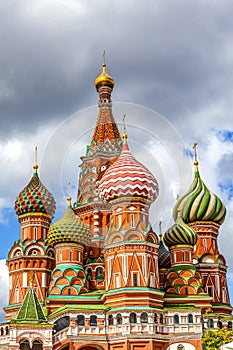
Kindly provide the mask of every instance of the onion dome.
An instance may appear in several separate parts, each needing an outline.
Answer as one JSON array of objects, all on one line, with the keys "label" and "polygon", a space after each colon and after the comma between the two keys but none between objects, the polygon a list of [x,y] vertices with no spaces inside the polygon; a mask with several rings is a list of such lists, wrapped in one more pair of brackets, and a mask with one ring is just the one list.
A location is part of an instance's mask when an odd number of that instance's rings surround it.
[{"label": "onion dome", "polygon": [[161,229],[161,222],[159,223],[160,227],[160,232],[159,237],[160,235],[160,240],[158,252],[158,263],[160,268],[169,268],[171,265],[171,257],[170,253],[165,247],[163,241]]},{"label": "onion dome", "polygon": [[107,74],[106,69],[105,57],[105,53],[104,51],[103,59],[103,63],[102,65],[103,69],[101,74],[96,78],[95,83],[95,85],[97,90],[97,92],[100,87],[105,86],[110,87],[112,90],[114,86],[114,79],[110,76]]},{"label": "onion dome", "polygon": [[178,199],[175,205],[173,211],[173,216],[175,221],[178,215],[177,213],[179,208],[181,212],[181,217],[185,223],[191,223],[197,221],[209,221],[214,222],[218,224],[222,224],[225,218],[226,212],[225,206],[218,196],[212,193],[207,187],[201,178],[198,169],[198,163],[196,153],[196,143],[194,147],[195,153],[195,159],[194,163],[195,167],[195,176],[192,184],[188,192]]},{"label": "onion dome", "polygon": [[89,226],[79,219],[75,214],[71,206],[71,198],[69,195],[68,200],[68,206],[62,219],[56,222],[49,228],[48,235],[48,243],[53,246],[58,243],[69,242],[75,242],[80,244],[84,246],[90,243],[91,236],[91,232]]},{"label": "onion dome", "polygon": [[15,209],[18,216],[29,213],[44,213],[52,217],[53,217],[55,212],[56,206],[55,201],[53,196],[42,183],[39,178],[37,171],[38,167],[37,163],[35,163],[34,167],[34,172],[32,177],[29,183],[20,193],[17,197],[15,203]]},{"label": "onion dome", "polygon": [[164,240],[165,244],[169,247],[176,245],[189,245],[193,246],[196,244],[197,240],[197,235],[195,231],[190,227],[184,223],[182,219],[179,214],[175,224],[170,228],[167,230],[164,236]]},{"label": "onion dome", "polygon": [[157,198],[159,190],[158,184],[155,178],[150,171],[133,157],[129,150],[127,142],[127,136],[125,131],[123,138],[123,144],[121,153],[118,159],[107,169],[102,177],[99,182],[98,190],[100,198],[107,201],[111,201],[123,197],[133,198],[142,199],[149,203],[153,202]]}]

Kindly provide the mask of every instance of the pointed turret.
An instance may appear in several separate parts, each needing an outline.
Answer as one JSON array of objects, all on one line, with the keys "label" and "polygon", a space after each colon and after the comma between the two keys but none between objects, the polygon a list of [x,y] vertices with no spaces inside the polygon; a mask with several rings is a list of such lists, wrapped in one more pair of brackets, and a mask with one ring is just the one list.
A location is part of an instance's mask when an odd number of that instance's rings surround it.
[{"label": "pointed turret", "polygon": [[32,286],[30,286],[19,311],[16,318],[16,322],[19,323],[36,323],[47,322],[43,311],[36,294],[35,288]]}]

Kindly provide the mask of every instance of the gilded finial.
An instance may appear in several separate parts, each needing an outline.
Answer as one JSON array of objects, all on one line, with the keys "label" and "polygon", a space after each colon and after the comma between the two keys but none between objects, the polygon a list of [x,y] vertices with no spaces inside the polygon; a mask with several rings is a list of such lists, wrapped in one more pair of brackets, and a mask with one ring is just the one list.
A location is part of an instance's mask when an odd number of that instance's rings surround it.
[{"label": "gilded finial", "polygon": [[34,169],[34,173],[37,173],[38,165],[38,149],[36,145],[35,148],[35,160],[33,168]]},{"label": "gilded finial", "polygon": [[126,128],[126,123],[125,118],[126,120],[126,114],[124,114],[122,119],[124,126],[124,132],[122,137],[123,139],[123,143],[127,143],[127,137],[128,139]]},{"label": "gilded finial", "polygon": [[71,206],[71,195],[70,186],[70,182],[68,182],[68,188],[67,193],[68,191],[67,203],[70,208]]},{"label": "gilded finial", "polygon": [[162,223],[160,220],[159,225],[159,233],[160,241],[162,241]]},{"label": "gilded finial", "polygon": [[95,81],[95,85],[97,90],[97,92],[100,87],[105,86],[110,87],[112,90],[114,86],[114,79],[110,76],[107,74],[106,67],[106,53],[104,49],[103,54],[102,69],[102,73],[97,77]]},{"label": "gilded finial", "polygon": [[195,171],[198,172],[198,163],[199,165],[197,158],[197,143],[194,143],[193,150],[194,148],[194,161]]}]

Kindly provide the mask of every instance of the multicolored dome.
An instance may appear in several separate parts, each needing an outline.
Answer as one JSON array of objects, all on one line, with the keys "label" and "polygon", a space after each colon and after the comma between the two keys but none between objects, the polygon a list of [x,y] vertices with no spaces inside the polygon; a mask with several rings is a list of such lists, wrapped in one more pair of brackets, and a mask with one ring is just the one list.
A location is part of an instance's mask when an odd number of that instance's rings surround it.
[{"label": "multicolored dome", "polygon": [[103,86],[107,86],[113,89],[114,85],[114,79],[110,76],[107,74],[106,69],[106,65],[107,64],[103,63],[103,70],[101,74],[97,77],[95,81],[95,85],[97,90],[97,92],[99,88]]},{"label": "multicolored dome", "polygon": [[169,247],[176,245],[189,245],[193,246],[196,244],[197,240],[197,235],[195,231],[183,222],[182,218],[179,215],[176,221],[176,222],[172,227],[167,230],[164,236],[164,240],[165,244]]},{"label": "multicolored dome", "polygon": [[16,199],[15,204],[15,209],[18,216],[29,213],[43,213],[47,214],[53,218],[55,212],[56,206],[55,201],[53,196],[46,188],[42,183],[39,178],[37,171],[38,166],[34,164],[34,173],[29,183],[20,193]]},{"label": "multicolored dome", "polygon": [[148,202],[151,203],[157,198],[159,190],[158,184],[156,180],[149,170],[134,158],[130,152],[125,138],[123,145],[122,151],[119,157],[106,171],[99,182],[98,191],[101,198],[107,201],[111,201],[117,199],[121,197],[138,198],[142,198]]},{"label": "multicolored dome", "polygon": [[196,158],[194,164],[196,168],[194,180],[188,192],[178,199],[175,205],[173,211],[173,216],[175,221],[178,215],[178,207],[181,212],[181,217],[185,223],[189,223],[197,221],[210,221],[214,222],[218,224],[222,224],[225,218],[226,213],[226,209],[223,203],[218,196],[212,193],[207,187],[202,180],[199,173],[198,168],[198,163]]},{"label": "multicolored dome", "polygon": [[48,235],[48,243],[53,246],[58,243],[69,242],[74,242],[79,243],[85,246],[90,243],[91,236],[91,232],[89,226],[83,222],[78,218],[76,216],[71,206],[68,206],[62,219],[56,222],[49,228]]}]

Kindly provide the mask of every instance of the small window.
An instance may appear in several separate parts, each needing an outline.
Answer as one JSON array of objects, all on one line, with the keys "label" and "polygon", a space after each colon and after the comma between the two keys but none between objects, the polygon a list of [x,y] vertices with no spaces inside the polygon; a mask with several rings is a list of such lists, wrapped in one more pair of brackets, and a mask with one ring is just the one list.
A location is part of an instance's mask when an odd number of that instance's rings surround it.
[{"label": "small window", "polygon": [[190,314],[188,316],[188,323],[193,323],[193,316],[194,315]]},{"label": "small window", "polygon": [[173,320],[174,320],[174,324],[179,324],[179,315],[174,315]]},{"label": "small window", "polygon": [[84,326],[85,322],[85,318],[84,315],[78,315],[77,318],[77,325],[82,326]]},{"label": "small window", "polygon": [[156,323],[157,325],[158,321],[158,316],[155,312],[154,317],[154,323]]},{"label": "small window", "polygon": [[232,329],[232,321],[228,321],[227,328],[230,332]]},{"label": "small window", "polygon": [[25,341],[20,342],[20,350],[30,350],[30,345],[28,340],[23,340]]},{"label": "small window", "polygon": [[207,289],[207,291],[210,297],[211,296],[212,298],[213,294],[213,287],[212,286],[208,286]]},{"label": "small window", "polygon": [[141,324],[142,323],[148,323],[148,314],[144,312],[143,312],[140,317]]},{"label": "small window", "polygon": [[90,318],[90,326],[97,326],[97,316],[95,315],[91,315]]},{"label": "small window", "polygon": [[121,325],[122,323],[122,315],[120,314],[118,314],[116,315],[117,325]]},{"label": "small window", "polygon": [[68,295],[72,295],[72,293],[71,288],[68,288]]},{"label": "small window", "polygon": [[69,252],[69,258],[71,262],[72,260],[72,251]]},{"label": "small window", "polygon": [[185,252],[182,251],[182,260],[184,263],[185,259]]},{"label": "small window", "polygon": [[114,322],[113,315],[109,315],[108,318],[108,325],[111,326],[112,326]]},{"label": "small window", "polygon": [[136,313],[130,313],[130,323],[134,323],[133,324],[137,323],[137,318]]},{"label": "small window", "polygon": [[164,323],[163,314],[160,314],[160,324],[163,324]]},{"label": "small window", "polygon": [[177,346],[177,350],[185,350],[185,349],[184,345],[180,344]]}]

